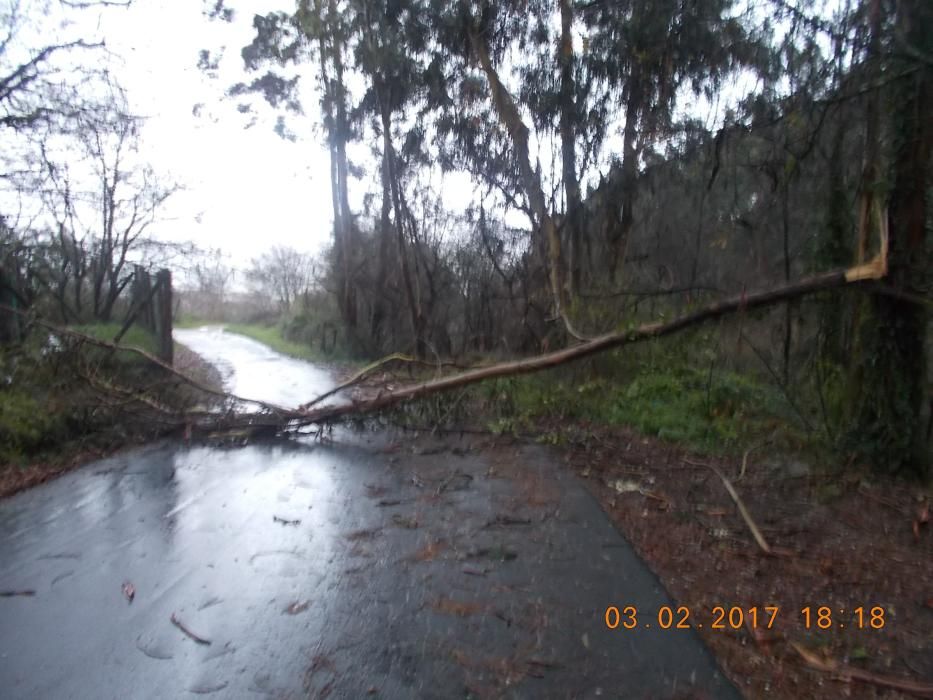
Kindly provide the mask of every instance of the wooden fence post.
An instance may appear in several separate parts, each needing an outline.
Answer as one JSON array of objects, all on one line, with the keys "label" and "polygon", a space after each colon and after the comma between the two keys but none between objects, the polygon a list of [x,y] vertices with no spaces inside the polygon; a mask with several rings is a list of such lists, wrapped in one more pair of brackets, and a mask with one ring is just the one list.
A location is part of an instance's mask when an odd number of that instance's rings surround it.
[{"label": "wooden fence post", "polygon": [[131,308],[136,309],[135,320],[137,324],[151,332],[155,329],[151,303],[152,291],[152,285],[150,276],[147,270],[141,265],[136,265],[134,269],[134,276],[131,291]]},{"label": "wooden fence post", "polygon": [[156,338],[157,353],[160,359],[169,364],[173,364],[173,313],[171,272],[167,269],[160,269],[156,276],[156,283],[158,287],[153,299],[153,309],[154,331]]},{"label": "wooden fence post", "polygon": [[112,341],[117,344],[129,328],[134,322],[154,335],[156,348],[155,355],[167,364],[173,364],[173,313],[171,271],[163,268],[157,272],[154,285],[148,271],[138,264],[134,271],[134,277],[131,289],[131,304],[128,316],[116,338]]}]

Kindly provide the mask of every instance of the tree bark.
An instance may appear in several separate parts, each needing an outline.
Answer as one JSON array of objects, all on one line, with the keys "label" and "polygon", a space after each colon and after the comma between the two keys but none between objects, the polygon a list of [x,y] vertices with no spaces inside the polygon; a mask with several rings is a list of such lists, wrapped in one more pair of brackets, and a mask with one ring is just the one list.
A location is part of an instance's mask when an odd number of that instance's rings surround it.
[{"label": "tree bark", "polygon": [[[337,32],[331,32],[332,45],[328,46],[323,28],[329,26],[321,0],[315,0],[314,9],[322,26],[317,37],[320,62],[320,73],[319,77],[324,95],[322,102],[325,129],[328,136],[330,163],[331,195],[334,224],[334,249],[337,274],[338,302],[342,318],[351,332],[356,324],[356,306],[351,277],[349,253],[350,247],[349,232],[352,225],[346,189],[347,172],[346,147],[345,142],[347,129],[345,107],[345,89],[342,83],[342,63],[339,50]],[[333,16],[335,10],[333,0],[330,1],[327,12]],[[332,65],[335,75],[333,80],[328,71],[328,64]]]},{"label": "tree bark", "polygon": [[691,326],[741,311],[764,307],[817,292],[880,278],[884,272],[883,261],[877,260],[871,263],[853,268],[836,270],[813,276],[776,288],[749,294],[743,294],[712,303],[697,310],[669,321],[644,324],[634,329],[606,334],[565,349],[528,358],[476,369],[380,394],[374,398],[338,406],[326,406],[305,411],[292,422],[296,425],[320,424],[352,417],[358,417],[413,400],[495,378],[537,372],[582,359],[601,352],[672,334]]},{"label": "tree bark", "polygon": [[529,201],[536,224],[545,243],[551,288],[556,314],[566,320],[566,292],[563,281],[561,245],[556,226],[548,208],[538,174],[531,164],[529,149],[529,130],[522,120],[517,105],[501,81],[490,57],[485,39],[471,26],[469,35],[472,49],[486,76],[497,113],[510,136],[518,165],[523,188]]},{"label": "tree bark", "polygon": [[[334,90],[336,123],[335,128],[337,137],[335,141],[336,165],[338,180],[339,205],[341,212],[343,247],[343,262],[345,321],[351,333],[356,326],[357,320],[355,285],[352,272],[353,266],[352,256],[355,250],[355,227],[348,197],[349,185],[346,146],[349,135],[349,123],[346,111],[346,89],[344,83],[344,73],[342,51],[339,37],[335,36],[332,42],[333,61],[335,72]],[[335,16],[338,11],[334,0],[330,0],[330,10]]]},{"label": "tree bark", "polygon": [[569,281],[568,296],[571,301],[581,288],[582,263],[582,228],[581,215],[583,211],[579,181],[576,166],[576,145],[575,141],[577,126],[575,97],[576,87],[574,76],[574,58],[572,34],[573,14],[571,0],[559,0],[561,19],[560,70],[560,132],[562,155],[562,173],[566,202],[566,213],[564,222],[565,238],[568,244]]},{"label": "tree bark", "polygon": [[[892,472],[912,472],[921,477],[929,473],[929,453],[926,448],[923,415],[926,386],[926,361],[924,344],[927,321],[926,307],[891,294],[873,294],[863,309],[860,319],[853,385],[855,396],[850,437],[860,455],[880,468]],[[932,267],[926,247],[927,193],[933,144],[933,68],[929,63],[917,65],[915,71],[901,79],[895,86],[892,103],[892,135],[895,144],[893,186],[885,221],[878,205],[867,209],[878,216],[883,246],[886,227],[889,256],[889,286],[909,296],[923,293],[923,278]],[[933,5],[927,0],[903,0],[898,5],[896,39],[929,54],[933,48],[929,27],[933,25]],[[860,251],[867,247],[860,238]]]},{"label": "tree bark", "polygon": [[409,312],[416,355],[420,358],[425,356],[426,352],[424,333],[424,318],[420,302],[416,294],[408,257],[404,234],[405,218],[402,203],[401,185],[391,138],[391,117],[387,107],[383,106],[382,115],[384,155],[389,181],[395,217],[395,228],[399,259]]},{"label": "tree bark", "polygon": [[636,193],[638,166],[638,150],[636,146],[638,118],[642,107],[642,98],[639,69],[635,66],[628,84],[628,96],[626,102],[626,118],[623,133],[623,157],[621,169],[621,216],[618,230],[612,231],[613,239],[610,243],[611,247],[610,260],[610,276],[614,281],[620,265],[624,265],[627,245],[634,220],[634,205]]}]

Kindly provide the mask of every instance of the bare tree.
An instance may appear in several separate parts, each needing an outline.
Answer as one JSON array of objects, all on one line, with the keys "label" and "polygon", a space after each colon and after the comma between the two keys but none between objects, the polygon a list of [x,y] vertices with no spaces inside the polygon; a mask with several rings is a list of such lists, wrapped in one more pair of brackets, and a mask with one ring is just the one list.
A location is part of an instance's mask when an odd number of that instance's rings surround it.
[{"label": "bare tree", "polygon": [[255,291],[272,299],[278,303],[281,311],[287,313],[298,299],[311,288],[314,266],[313,259],[308,255],[287,246],[273,246],[268,252],[252,260],[246,275],[247,280]]},{"label": "bare tree", "polygon": [[114,304],[131,277],[131,270],[127,267],[133,252],[146,247],[148,229],[156,221],[159,209],[178,187],[161,183],[151,167],[133,162],[138,134],[138,124],[136,119],[120,115],[112,124],[90,123],[84,138],[84,146],[93,166],[95,178],[101,193],[95,204],[96,213],[100,218],[99,227],[91,238],[91,275],[93,311],[95,318],[106,321],[110,319]]},{"label": "bare tree", "polygon": [[195,265],[192,272],[196,285],[197,302],[201,313],[205,314],[207,318],[221,320],[224,316],[224,309],[227,298],[229,285],[233,281],[235,274],[234,270],[224,261],[220,251],[210,251],[204,256],[204,260]]}]

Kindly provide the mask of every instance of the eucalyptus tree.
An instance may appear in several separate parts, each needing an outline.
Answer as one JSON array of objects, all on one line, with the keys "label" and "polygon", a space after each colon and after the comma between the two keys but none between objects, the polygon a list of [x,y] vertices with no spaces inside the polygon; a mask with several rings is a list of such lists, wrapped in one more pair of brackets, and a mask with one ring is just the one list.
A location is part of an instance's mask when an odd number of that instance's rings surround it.
[{"label": "eucalyptus tree", "polygon": [[[888,0],[852,0],[830,17],[813,3],[655,0],[584,1],[301,0],[294,11],[255,18],[256,39],[243,56],[256,69],[270,61],[311,72],[321,92],[321,120],[330,149],[334,221],[334,279],[345,323],[383,350],[392,326],[402,326],[419,355],[451,326],[437,323],[435,302],[453,289],[470,290],[478,306],[464,306],[460,326],[483,337],[483,348],[497,343],[502,325],[476,316],[495,313],[491,295],[475,291],[468,256],[485,255],[476,278],[494,282],[510,313],[525,303],[515,322],[541,343],[581,336],[571,322],[594,292],[612,293],[631,244],[656,239],[653,252],[637,251],[670,278],[675,267],[690,291],[741,284],[754,276],[785,285],[804,268],[804,243],[812,239],[830,264],[870,262],[872,240],[884,241],[890,252],[890,289],[861,314],[857,366],[917,374],[923,311],[896,305],[924,291],[925,233],[929,137],[929,88],[929,39],[916,27],[929,25],[929,2],[901,0],[894,13]],[[460,244],[444,250],[414,211],[419,184],[437,167],[470,174],[477,217],[463,222]],[[917,412],[921,395],[893,381],[883,402],[860,389],[852,394],[852,424],[904,464],[904,441],[916,443],[917,431],[898,439],[893,427]],[[379,165],[361,216],[350,210],[348,194],[354,169],[346,150],[354,140],[367,140]],[[259,90],[273,103],[292,105],[296,79],[268,74],[234,91]],[[690,102],[733,102],[718,133],[689,115]],[[787,306],[783,325],[784,385],[788,382],[795,310]],[[727,80],[743,72],[758,81],[753,95],[739,96]],[[504,221],[518,211],[530,224],[506,243]],[[589,316],[595,326],[617,323],[619,314],[607,305],[604,317]],[[369,312],[365,332],[356,317]],[[756,269],[746,266],[750,246]],[[853,387],[875,386],[858,378]],[[704,235],[716,226],[715,241]]]},{"label": "eucalyptus tree", "polygon": [[[300,113],[303,109],[298,96],[298,82],[307,70],[318,87],[323,128],[329,151],[333,228],[338,304],[342,318],[352,336],[357,324],[357,297],[354,276],[357,234],[357,224],[349,203],[350,164],[347,155],[347,146],[355,137],[350,115],[351,106],[345,64],[347,54],[348,28],[345,15],[337,0],[299,0],[294,11],[281,11],[253,17],[254,36],[252,42],[241,50],[245,68],[261,75],[248,83],[237,83],[228,92],[232,97],[258,93],[273,107]],[[234,10],[219,0],[208,9],[209,16],[231,21]],[[208,68],[212,65],[209,52],[203,51],[199,65]]]},{"label": "eucalyptus tree", "polygon": [[[379,345],[385,315],[384,298],[378,290],[384,288],[388,280],[389,246],[394,242],[415,351],[419,357],[426,354],[426,298],[419,272],[420,246],[417,220],[412,215],[405,187],[406,171],[426,163],[423,151],[424,127],[407,112],[414,107],[422,87],[428,35],[428,29],[417,1],[395,0],[384,2],[354,0],[348,4],[347,14],[353,37],[355,66],[366,81],[366,90],[357,109],[361,118],[371,117],[375,133],[381,136],[381,168],[382,196],[378,229],[378,256],[376,280],[377,297],[374,301],[370,332],[373,340]],[[398,132],[401,143],[395,142]]]},{"label": "eucalyptus tree", "polygon": [[621,206],[617,224],[608,229],[609,265],[613,275],[624,254],[627,240],[633,226],[639,161],[653,144],[672,135],[675,126],[673,118],[677,104],[686,97],[682,90],[687,87],[694,96],[715,100],[725,77],[740,68],[758,68],[768,59],[762,41],[751,34],[735,0],[706,0],[686,3],[679,0],[622,0],[618,2],[592,2],[584,4],[579,13],[587,32],[587,48],[581,60],[585,63],[599,105],[619,105],[623,131],[619,191]]}]

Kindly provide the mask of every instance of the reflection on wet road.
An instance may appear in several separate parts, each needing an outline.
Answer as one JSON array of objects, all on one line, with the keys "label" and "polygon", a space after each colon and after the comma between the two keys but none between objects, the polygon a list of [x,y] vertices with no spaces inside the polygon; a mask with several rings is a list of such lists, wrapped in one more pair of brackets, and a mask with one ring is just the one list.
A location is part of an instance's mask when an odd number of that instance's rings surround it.
[{"label": "reflection on wet road", "polygon": [[217,367],[223,376],[226,390],[244,398],[267,401],[288,407],[294,407],[309,401],[332,387],[334,383],[333,378],[325,371],[303,361],[281,355],[261,343],[241,335],[226,332],[220,327],[202,327],[204,328],[176,330],[174,334],[176,339],[190,348]]},{"label": "reflection on wet road", "polygon": [[[608,631],[602,619],[606,605],[635,605],[651,612],[671,601],[579,483],[538,446],[341,433],[337,443],[272,442],[231,449],[163,443],[95,462],[55,481],[0,502],[0,591],[35,591],[33,596],[0,597],[0,696],[14,698],[176,698],[196,694],[235,698],[691,697],[692,688],[707,697],[736,697],[692,632],[650,629]],[[237,340],[229,357],[233,377],[245,367],[264,366],[267,377],[289,375],[290,361],[263,353],[253,358]],[[319,393],[317,385],[252,395],[294,404],[288,392]],[[127,581],[136,588],[130,603],[120,588]],[[183,627],[210,644],[199,643],[171,621],[173,614]],[[271,391],[269,380],[252,385]]]}]

